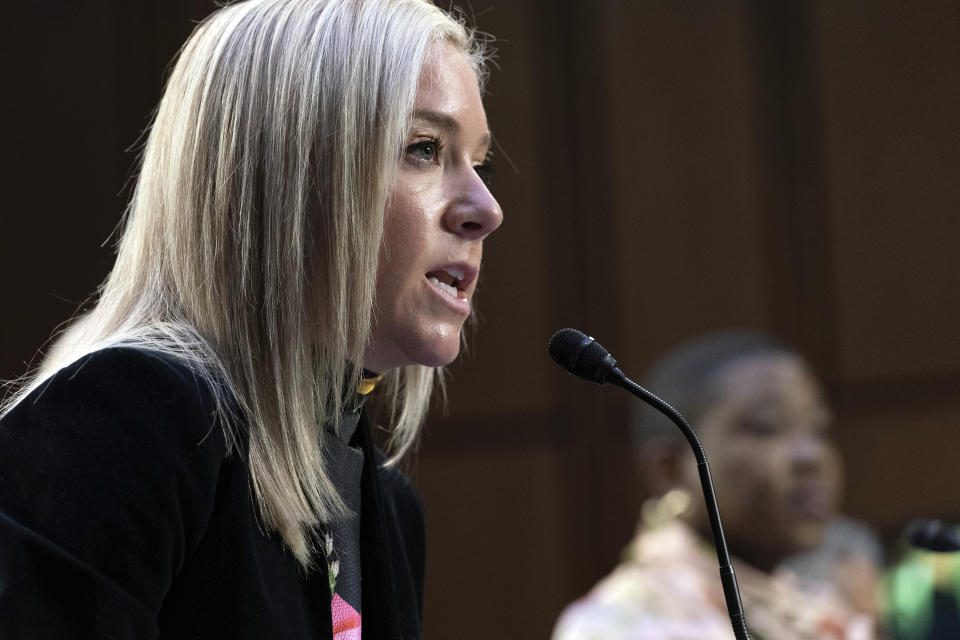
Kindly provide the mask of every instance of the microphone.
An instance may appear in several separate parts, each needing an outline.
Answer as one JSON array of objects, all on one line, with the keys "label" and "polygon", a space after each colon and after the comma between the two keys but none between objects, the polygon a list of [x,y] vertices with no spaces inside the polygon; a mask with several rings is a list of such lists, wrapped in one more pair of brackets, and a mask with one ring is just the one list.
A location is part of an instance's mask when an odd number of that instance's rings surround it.
[{"label": "microphone", "polygon": [[939,520],[914,520],[907,525],[904,530],[904,535],[911,546],[922,550],[936,552],[953,552],[960,551],[960,530]]},{"label": "microphone", "polygon": [[555,332],[551,338],[547,349],[554,361],[570,373],[603,386],[614,371],[620,372],[616,367],[616,362],[608,352],[592,338],[575,329],[567,328]]},{"label": "microphone", "polygon": [[548,350],[553,360],[571,374],[600,385],[610,383],[621,387],[654,407],[676,424],[692,448],[695,456],[718,559],[721,580],[727,608],[736,640],[750,640],[745,619],[736,578],[729,556],[706,454],[695,431],[682,415],[666,402],[626,377],[616,365],[616,360],[593,338],[573,328],[565,328],[554,333],[549,342]]}]

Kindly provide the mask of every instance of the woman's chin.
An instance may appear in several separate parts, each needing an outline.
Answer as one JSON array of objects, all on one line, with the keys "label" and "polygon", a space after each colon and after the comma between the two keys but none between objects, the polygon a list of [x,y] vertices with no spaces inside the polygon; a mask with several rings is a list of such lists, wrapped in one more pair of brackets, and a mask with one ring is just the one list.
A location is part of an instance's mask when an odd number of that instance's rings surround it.
[{"label": "woman's chin", "polygon": [[804,552],[812,550],[823,544],[827,523],[820,520],[812,520],[795,525],[792,533],[793,545],[797,552]]},{"label": "woman's chin", "polygon": [[364,365],[367,369],[382,373],[388,370],[410,365],[421,365],[431,367],[441,367],[451,364],[458,357],[460,349],[460,339],[459,332],[453,333],[444,332],[417,336],[417,339],[394,343],[393,348],[388,349],[372,347],[365,354]]},{"label": "woman's chin", "polygon": [[460,347],[459,333],[454,340],[449,338],[432,344],[429,348],[423,349],[419,355],[415,360],[414,364],[418,364],[430,367],[439,367],[446,366],[454,362],[458,358]]}]

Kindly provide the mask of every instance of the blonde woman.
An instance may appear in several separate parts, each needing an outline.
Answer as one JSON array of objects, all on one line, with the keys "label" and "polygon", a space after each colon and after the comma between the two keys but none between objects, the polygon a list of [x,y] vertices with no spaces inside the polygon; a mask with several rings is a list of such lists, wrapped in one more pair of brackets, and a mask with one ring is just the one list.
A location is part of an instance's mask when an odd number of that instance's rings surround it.
[{"label": "blonde woman", "polygon": [[[250,0],[223,7],[198,26],[178,56],[150,132],[116,260],[94,309],[74,321],[53,345],[39,371],[7,400],[0,426],[0,638],[360,638],[384,638],[420,638],[424,547],[422,513],[416,492],[391,465],[414,444],[439,368],[455,359],[478,276],[483,240],[503,219],[488,186],[490,137],[480,97],[484,54],[462,25],[424,0]],[[392,457],[387,461],[372,445],[362,400],[373,386],[393,403]]]}]

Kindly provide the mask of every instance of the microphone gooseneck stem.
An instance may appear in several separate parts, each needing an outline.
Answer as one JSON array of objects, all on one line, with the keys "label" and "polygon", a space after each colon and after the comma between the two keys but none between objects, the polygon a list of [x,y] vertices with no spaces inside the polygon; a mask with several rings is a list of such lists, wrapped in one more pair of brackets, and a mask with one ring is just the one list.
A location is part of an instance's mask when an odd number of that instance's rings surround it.
[{"label": "microphone gooseneck stem", "polygon": [[623,388],[660,411],[680,429],[693,450],[695,456],[718,559],[721,582],[733,630],[737,640],[749,640],[749,637],[735,573],[730,558],[721,522],[712,479],[705,451],[694,429],[671,405],[626,377],[619,368],[614,367],[607,381]]}]

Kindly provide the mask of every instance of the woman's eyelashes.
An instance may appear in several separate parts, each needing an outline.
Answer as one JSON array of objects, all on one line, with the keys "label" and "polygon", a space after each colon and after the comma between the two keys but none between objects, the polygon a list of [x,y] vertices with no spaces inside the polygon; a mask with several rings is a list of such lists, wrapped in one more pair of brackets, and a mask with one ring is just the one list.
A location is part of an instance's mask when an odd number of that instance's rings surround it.
[{"label": "woman's eyelashes", "polygon": [[441,162],[441,153],[444,147],[443,141],[436,137],[424,137],[413,142],[406,147],[405,153],[408,158],[419,166],[426,167],[432,165],[439,165]]},{"label": "woman's eyelashes", "polygon": [[494,166],[492,160],[492,153],[488,152],[485,157],[483,162],[474,166],[474,170],[488,189],[492,188],[494,175]]},{"label": "woman's eyelashes", "polygon": [[[404,153],[407,159],[420,168],[429,168],[443,165],[443,153],[446,147],[442,139],[434,136],[418,138],[407,146]],[[492,153],[488,152],[482,162],[472,167],[481,180],[488,188],[492,187],[494,174],[494,166],[492,162]]]}]

